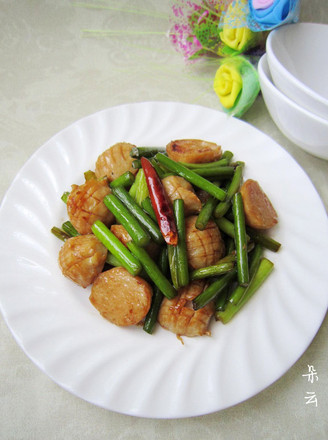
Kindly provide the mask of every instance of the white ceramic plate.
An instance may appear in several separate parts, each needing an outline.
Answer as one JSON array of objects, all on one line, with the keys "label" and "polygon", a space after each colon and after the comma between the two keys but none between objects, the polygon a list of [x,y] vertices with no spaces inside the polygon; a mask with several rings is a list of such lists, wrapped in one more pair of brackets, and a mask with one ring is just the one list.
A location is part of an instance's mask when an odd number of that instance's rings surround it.
[{"label": "white ceramic plate", "polygon": [[[328,223],[321,201],[307,176],[291,157],[277,144],[252,126],[213,110],[187,104],[151,102],[123,105],[105,110],[78,121],[54,136],[30,158],[14,180],[3,201],[0,213],[0,287],[1,310],[17,342],[36,365],[62,387],[77,396],[109,410],[142,417],[173,418],[201,415],[229,407],[247,399],[264,389],[284,374],[306,350],[321,324],[327,309],[327,286],[326,253],[328,246]],[[275,270],[260,290],[230,324],[212,323],[212,337],[184,338],[184,345],[171,333],[159,328],[154,335],[147,335],[141,327],[119,328],[104,320],[88,301],[89,289],[84,290],[62,276],[57,263],[57,256],[61,243],[49,231],[53,225],[60,225],[67,217],[60,195],[74,183],[83,183],[83,171],[93,168],[97,156],[110,145],[122,140],[141,145],[166,145],[170,140],[187,137],[215,141],[235,153],[235,157],[246,162],[245,176],[259,180],[278,211],[280,222],[271,235],[284,244],[278,254],[268,252],[267,256],[275,263]]]}]

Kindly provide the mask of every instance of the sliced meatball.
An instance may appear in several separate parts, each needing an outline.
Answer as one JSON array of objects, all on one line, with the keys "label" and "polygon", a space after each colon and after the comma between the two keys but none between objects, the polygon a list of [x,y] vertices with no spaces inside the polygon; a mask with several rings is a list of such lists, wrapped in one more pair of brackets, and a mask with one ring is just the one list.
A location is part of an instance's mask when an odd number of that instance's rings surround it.
[{"label": "sliced meatball", "polygon": [[178,162],[193,163],[206,163],[215,161],[220,159],[222,155],[222,150],[220,146],[212,142],[208,142],[203,140],[193,139],[184,139],[180,140],[171,141],[166,147],[166,151],[168,156],[172,159]]},{"label": "sliced meatball", "polygon": [[249,179],[242,184],[240,191],[242,196],[244,207],[245,217],[245,221],[247,225],[256,229],[266,230],[274,226],[278,221],[278,217],[274,208],[269,199],[260,186],[258,182],[251,179]]},{"label": "sliced meatball", "polygon": [[130,155],[131,149],[136,146],[129,143],[124,142],[120,142],[112,146],[103,152],[98,158],[96,162],[95,169],[95,173],[97,178],[107,177],[110,182],[114,180],[127,171],[129,171],[134,174],[136,174],[138,170],[132,167],[132,163],[134,159]]},{"label": "sliced meatball", "polygon": [[69,238],[64,244],[60,250],[59,255],[59,264],[63,274],[79,285],[85,288],[90,285],[103,269],[107,255],[107,250],[93,234],[88,234]]},{"label": "sliced meatball", "polygon": [[137,324],[144,319],[150,308],[152,295],[152,288],[145,280],[137,276],[132,276],[124,267],[116,267],[103,272],[98,276],[93,284],[89,299],[92,304],[104,318],[116,325],[121,326],[128,326]]},{"label": "sliced meatball", "polygon": [[76,230],[81,234],[88,234],[92,232],[91,227],[96,220],[101,220],[107,227],[114,222],[114,215],[108,210],[103,201],[105,196],[111,192],[106,180],[99,181],[95,179],[91,179],[81,185],[72,185],[72,189],[67,201],[67,210],[69,218]]},{"label": "sliced meatball", "polygon": [[125,228],[125,227],[119,224],[113,224],[110,229],[113,234],[125,245],[130,241],[132,240],[131,236],[129,234]]},{"label": "sliced meatball", "polygon": [[[118,224],[113,224],[110,229],[113,234],[126,246],[127,243],[132,240],[132,239],[126,229],[122,225]],[[156,258],[158,255],[160,250],[160,246],[151,240],[150,242],[145,248],[148,253],[152,258]]]},{"label": "sliced meatball", "polygon": [[210,220],[204,230],[197,229],[195,225],[198,216],[191,216],[186,219],[186,242],[188,257],[188,262],[191,269],[196,269],[212,265],[214,264],[225,255],[225,245],[219,229],[213,220]]},{"label": "sliced meatball", "polygon": [[200,200],[195,193],[191,184],[182,177],[171,175],[173,176],[168,176],[161,180],[164,187],[166,193],[172,205],[175,199],[182,199],[184,202],[184,210],[186,216],[197,213],[202,209],[202,205]]},{"label": "sliced meatball", "polygon": [[162,327],[180,336],[186,336],[190,337],[206,335],[210,334],[208,327],[215,310],[214,302],[209,302],[206,306],[196,311],[192,308],[192,300],[204,290],[206,283],[202,280],[194,281],[187,286],[180,289],[177,296],[171,300],[164,298],[161,305],[158,317],[158,321]]}]

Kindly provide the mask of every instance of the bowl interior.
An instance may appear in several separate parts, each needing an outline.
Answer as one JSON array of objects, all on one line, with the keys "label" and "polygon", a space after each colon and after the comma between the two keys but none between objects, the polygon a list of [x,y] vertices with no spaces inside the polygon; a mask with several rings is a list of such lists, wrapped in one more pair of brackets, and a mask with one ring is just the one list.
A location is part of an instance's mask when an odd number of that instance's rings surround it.
[{"label": "bowl interior", "polygon": [[[303,121],[307,121],[309,123],[314,121],[327,129],[328,129],[328,119],[325,119],[311,112],[298,104],[291,99],[279,90],[275,85],[273,81],[266,53],[261,58],[258,65],[258,70],[261,86],[262,92],[265,92],[266,98],[271,100],[273,99],[283,108],[287,108],[290,114],[292,113],[304,118]],[[262,90],[264,86],[266,90]]]},{"label": "bowl interior", "polygon": [[326,99],[328,99],[328,51],[327,47],[328,37],[328,25],[309,23],[300,23],[281,27],[272,33],[271,42],[271,49],[278,62],[286,68],[288,72],[305,85]]},{"label": "bowl interior", "polygon": [[303,108],[287,97],[273,84],[267,59],[267,55],[265,53],[259,61],[258,68],[259,77],[264,100],[268,110],[273,120],[282,133],[295,144],[309,153],[320,158],[328,160],[328,120],[319,117]]}]

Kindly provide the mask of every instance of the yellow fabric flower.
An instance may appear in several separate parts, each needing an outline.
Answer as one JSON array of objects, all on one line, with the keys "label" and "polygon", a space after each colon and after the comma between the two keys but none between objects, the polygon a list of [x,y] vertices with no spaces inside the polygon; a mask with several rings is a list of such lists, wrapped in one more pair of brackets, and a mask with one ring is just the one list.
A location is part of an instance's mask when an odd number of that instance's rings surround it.
[{"label": "yellow fabric flower", "polygon": [[220,34],[221,41],[231,48],[238,51],[243,51],[254,38],[254,34],[251,30],[246,27],[240,28],[230,28],[223,26],[223,30]]},{"label": "yellow fabric flower", "polygon": [[233,107],[242,88],[242,78],[238,70],[237,71],[236,63],[232,61],[228,61],[223,64],[220,67],[217,71],[214,80],[214,90],[218,96],[221,103],[224,108],[229,109]]},{"label": "yellow fabric flower", "polygon": [[229,5],[226,15],[224,19],[222,32],[220,32],[220,37],[221,41],[229,47],[237,51],[243,51],[249,47],[256,36],[249,28],[245,26],[247,12],[247,0],[236,0]]}]

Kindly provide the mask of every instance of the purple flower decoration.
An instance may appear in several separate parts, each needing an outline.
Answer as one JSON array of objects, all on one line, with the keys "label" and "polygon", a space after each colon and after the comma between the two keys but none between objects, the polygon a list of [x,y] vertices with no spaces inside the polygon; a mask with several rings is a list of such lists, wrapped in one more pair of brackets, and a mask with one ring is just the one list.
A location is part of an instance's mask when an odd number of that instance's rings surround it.
[{"label": "purple flower decoration", "polygon": [[173,24],[170,30],[169,37],[171,42],[175,47],[177,51],[183,54],[185,60],[189,60],[198,52],[202,49],[202,45],[195,35],[192,26],[192,17],[195,12],[198,12],[202,9],[200,5],[188,0],[179,0],[172,6],[173,20]]},{"label": "purple flower decoration", "polygon": [[176,48],[179,52],[183,54],[184,58],[187,60],[189,59],[199,51],[202,49],[202,46],[198,39],[192,34],[190,26],[186,24],[174,24],[170,31],[169,37],[171,42]]}]

